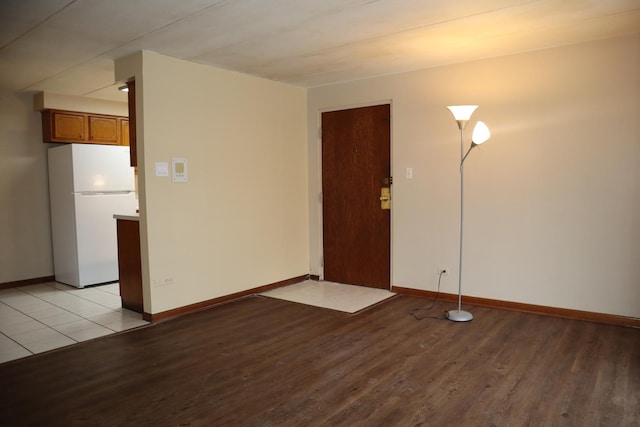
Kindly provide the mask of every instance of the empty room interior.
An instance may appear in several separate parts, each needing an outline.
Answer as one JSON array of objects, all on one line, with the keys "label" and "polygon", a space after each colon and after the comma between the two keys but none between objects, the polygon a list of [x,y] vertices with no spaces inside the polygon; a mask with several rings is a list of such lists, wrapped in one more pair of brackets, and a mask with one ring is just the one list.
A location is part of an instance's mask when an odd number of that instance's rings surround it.
[{"label": "empty room interior", "polygon": [[[244,0],[156,1],[33,0],[0,4],[0,374],[0,421],[9,425],[296,425],[444,425],[638,426],[640,416],[640,4],[637,0],[587,1],[522,0],[278,1]],[[128,208],[97,208],[106,225],[80,220],[78,212],[60,209],[62,199],[99,201],[118,192],[58,190],[58,179],[74,180],[84,169],[56,165],[57,153],[85,150],[100,152],[82,163],[96,186],[111,184],[101,171],[117,155],[127,183]],[[98,278],[99,261],[80,267],[87,253],[110,251],[109,280]],[[68,272],[67,261],[79,268],[76,276]],[[89,243],[78,243],[82,226]]]}]

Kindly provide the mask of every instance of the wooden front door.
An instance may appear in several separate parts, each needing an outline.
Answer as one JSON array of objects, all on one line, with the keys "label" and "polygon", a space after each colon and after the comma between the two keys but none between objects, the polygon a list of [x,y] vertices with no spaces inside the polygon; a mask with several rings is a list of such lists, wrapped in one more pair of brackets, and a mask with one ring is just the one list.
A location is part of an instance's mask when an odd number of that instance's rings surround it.
[{"label": "wooden front door", "polygon": [[390,104],[328,112],[322,113],[322,184],[323,216],[324,280],[385,289],[390,289],[390,210],[382,210],[380,199],[383,181],[390,178]]}]

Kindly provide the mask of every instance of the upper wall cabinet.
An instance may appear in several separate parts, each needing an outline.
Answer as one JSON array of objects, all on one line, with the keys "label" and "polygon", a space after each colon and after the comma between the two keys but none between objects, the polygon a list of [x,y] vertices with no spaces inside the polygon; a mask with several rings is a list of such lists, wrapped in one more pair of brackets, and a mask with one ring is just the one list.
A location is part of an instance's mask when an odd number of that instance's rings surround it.
[{"label": "upper wall cabinet", "polygon": [[130,147],[130,165],[137,168],[137,163],[136,120],[136,94],[135,81],[131,81],[127,82],[128,90],[128,103],[129,121],[126,126],[128,130],[129,138],[128,144]]},{"label": "upper wall cabinet", "polygon": [[42,112],[43,128],[43,136],[44,142],[83,142],[87,141],[88,129],[87,122],[85,114],[50,110],[46,110]]},{"label": "upper wall cabinet", "polygon": [[120,145],[119,140],[120,126],[116,117],[109,117],[93,116],[89,115],[87,118],[88,122],[89,136],[89,142],[99,144]]},{"label": "upper wall cabinet", "polygon": [[[86,143],[116,145],[129,145],[128,131],[128,117],[113,116],[88,113],[53,110],[42,110],[43,138],[43,142],[70,143]],[[127,129],[126,135],[122,132]]]},{"label": "upper wall cabinet", "polygon": [[121,143],[120,145],[126,146],[130,146],[130,135],[129,120],[124,119],[120,121],[120,127]]}]

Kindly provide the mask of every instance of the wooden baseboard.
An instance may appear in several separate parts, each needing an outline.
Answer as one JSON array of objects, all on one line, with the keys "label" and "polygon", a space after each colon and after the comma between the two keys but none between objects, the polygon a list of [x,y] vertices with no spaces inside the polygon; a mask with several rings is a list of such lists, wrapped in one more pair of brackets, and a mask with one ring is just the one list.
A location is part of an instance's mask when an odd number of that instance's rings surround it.
[{"label": "wooden baseboard", "polygon": [[320,281],[320,276],[318,275],[309,275],[309,280],[316,281]]},{"label": "wooden baseboard", "polygon": [[300,276],[273,283],[254,288],[244,291],[208,300],[196,303],[162,312],[153,314],[147,313],[143,313],[143,319],[153,323],[165,320],[205,309],[215,305],[226,303],[264,292],[277,288],[300,282],[309,279],[309,274]]},{"label": "wooden baseboard", "polygon": [[55,276],[46,276],[44,277],[36,278],[17,281],[10,282],[0,283],[0,290],[3,289],[15,288],[16,287],[32,285],[50,282],[55,280]]},{"label": "wooden baseboard", "polygon": [[[637,328],[640,328],[640,318],[609,314],[553,307],[513,302],[469,296],[463,296],[463,301],[465,304],[510,310],[577,320]],[[437,292],[402,287],[396,286],[392,286],[392,292],[408,295],[432,299],[436,297]],[[454,294],[440,293],[437,298],[442,301],[454,302],[458,302],[458,295]]]}]

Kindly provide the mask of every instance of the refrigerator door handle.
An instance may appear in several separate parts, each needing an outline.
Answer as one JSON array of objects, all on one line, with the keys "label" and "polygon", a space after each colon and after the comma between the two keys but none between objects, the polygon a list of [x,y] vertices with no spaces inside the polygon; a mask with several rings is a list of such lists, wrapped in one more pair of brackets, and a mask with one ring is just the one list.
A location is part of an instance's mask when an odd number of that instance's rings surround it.
[{"label": "refrigerator door handle", "polygon": [[134,192],[130,190],[126,190],[124,191],[102,191],[104,192],[98,191],[89,191],[74,193],[84,196],[93,196],[114,195],[127,195],[132,193]]}]

